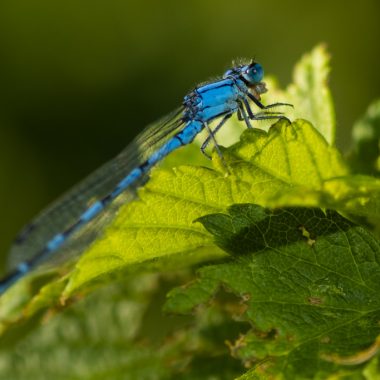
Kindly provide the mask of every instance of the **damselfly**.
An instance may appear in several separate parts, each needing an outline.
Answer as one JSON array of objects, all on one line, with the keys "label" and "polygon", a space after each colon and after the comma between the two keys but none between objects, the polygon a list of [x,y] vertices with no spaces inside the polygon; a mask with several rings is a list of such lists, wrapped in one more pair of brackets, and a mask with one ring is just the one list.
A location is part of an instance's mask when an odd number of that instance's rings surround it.
[{"label": "damselfly", "polygon": [[[10,250],[10,258],[13,263],[13,270],[0,281],[0,294],[43,262],[59,257],[65,261],[72,253],[77,254],[101,234],[101,227],[110,222],[123,202],[127,202],[136,188],[145,180],[150,169],[173,151],[192,142],[202,130],[207,130],[207,136],[200,149],[205,154],[206,148],[211,141],[220,155],[215,135],[231,116],[236,113],[239,119],[244,122],[248,128],[252,128],[251,121],[269,119],[277,119],[286,118],[279,113],[267,111],[275,106],[290,105],[286,103],[277,103],[265,106],[260,102],[260,95],[266,91],[265,83],[262,81],[264,73],[261,65],[255,62],[237,65],[225,72],[222,78],[197,87],[185,97],[181,107],[162,121],[146,129],[120,154],[95,172],[39,215],[20,232]],[[253,104],[262,110],[258,113],[254,113],[251,108]],[[209,124],[216,120],[214,127]]]}]

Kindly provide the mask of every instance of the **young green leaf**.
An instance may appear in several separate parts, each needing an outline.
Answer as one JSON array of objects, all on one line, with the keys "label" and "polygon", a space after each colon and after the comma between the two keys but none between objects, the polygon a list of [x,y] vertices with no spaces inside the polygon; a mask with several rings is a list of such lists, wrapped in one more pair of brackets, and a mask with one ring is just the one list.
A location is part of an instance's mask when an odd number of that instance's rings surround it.
[{"label": "young green leaf", "polygon": [[330,68],[330,57],[324,44],[322,44],[317,46],[309,53],[304,55],[296,65],[293,74],[293,82],[283,91],[279,89],[275,81],[268,79],[268,93],[264,95],[263,99],[266,104],[284,101],[293,104],[294,108],[286,108],[286,116],[292,120],[299,118],[305,119],[311,122],[315,127],[324,137],[329,144],[335,143],[335,130],[336,126],[334,106],[330,90],[328,86],[328,79]]},{"label": "young green leaf", "polygon": [[[214,237],[216,244],[233,256],[229,261],[204,267],[199,270],[199,280],[184,288],[178,288],[169,293],[166,307],[168,311],[185,313],[193,310],[200,303],[206,303],[221,286],[240,297],[246,306],[243,317],[252,324],[252,330],[231,345],[234,355],[249,364],[264,362],[256,369],[267,374],[282,373],[286,379],[312,378],[317,373],[323,378],[340,368],[347,358],[351,358],[351,369],[355,370],[364,362],[353,358],[372,345],[380,333],[378,321],[380,317],[380,244],[369,232],[345,219],[335,212],[329,211],[325,213],[316,209],[293,208],[271,211],[256,205],[235,205],[230,208],[228,214],[219,213],[198,219]],[[365,358],[369,360],[376,351]]]},{"label": "young green leaf", "polygon": [[284,123],[277,123],[266,133],[258,130],[248,131],[242,135],[241,141],[224,152],[234,175],[240,180],[251,184],[251,193],[255,203],[267,207],[275,208],[293,206],[303,206],[328,208],[338,210],[349,215],[368,218],[371,222],[380,225],[380,181],[371,177],[350,175],[347,167],[338,151],[333,147],[329,146],[323,138],[307,121],[298,120],[290,125]]}]

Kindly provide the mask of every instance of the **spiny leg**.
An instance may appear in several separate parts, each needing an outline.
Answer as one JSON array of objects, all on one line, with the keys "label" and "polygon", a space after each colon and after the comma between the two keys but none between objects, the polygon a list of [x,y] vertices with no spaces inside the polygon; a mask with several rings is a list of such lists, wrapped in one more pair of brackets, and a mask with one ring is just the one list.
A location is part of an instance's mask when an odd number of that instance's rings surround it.
[{"label": "spiny leg", "polygon": [[261,103],[255,96],[250,93],[247,93],[247,95],[259,108],[264,109],[268,109],[280,106],[288,106],[293,107],[293,105],[288,103],[284,103],[278,102],[280,103],[274,103],[266,106]]},{"label": "spiny leg", "polygon": [[243,98],[243,102],[248,113],[248,115],[250,119],[254,119],[254,115],[248,102],[246,98]]},{"label": "spiny leg", "polygon": [[241,103],[239,107],[239,111],[240,111],[247,126],[247,128],[251,129],[253,128],[250,122],[246,112],[244,108],[244,105]]},{"label": "spiny leg", "polygon": [[[290,120],[283,116],[281,112],[277,112],[265,111],[254,114],[253,113],[247,100],[248,99],[243,99],[244,104],[247,111],[250,119],[253,120],[278,119],[276,120],[282,119]],[[250,123],[246,121],[247,125],[251,126],[250,125]],[[241,110],[244,111],[244,109]],[[243,104],[242,107],[243,109]]]},{"label": "spiny leg", "polygon": [[204,125],[207,130],[209,134],[203,143],[201,147],[201,151],[207,158],[211,159],[211,155],[210,157],[205,151],[206,147],[207,147],[211,140],[213,140],[216,149],[218,154],[221,158],[223,161],[222,153],[221,153],[218,145],[215,138],[215,135],[218,131],[232,115],[232,113],[227,113],[220,122],[214,129],[213,131],[210,129],[207,123],[204,123]]},{"label": "spiny leg", "polygon": [[278,103],[273,103],[269,105],[264,106],[264,109],[268,109],[281,106],[288,106],[293,108],[295,107],[291,104],[289,103],[280,102],[276,102]]}]

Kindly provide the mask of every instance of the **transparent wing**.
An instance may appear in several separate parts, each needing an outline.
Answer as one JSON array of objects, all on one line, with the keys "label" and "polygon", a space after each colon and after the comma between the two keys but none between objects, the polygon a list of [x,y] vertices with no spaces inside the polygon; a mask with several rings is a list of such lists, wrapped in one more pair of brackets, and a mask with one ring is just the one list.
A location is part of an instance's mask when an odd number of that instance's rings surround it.
[{"label": "transparent wing", "polygon": [[[102,166],[52,204],[27,225],[18,235],[10,249],[9,264],[11,269],[21,262],[36,255],[54,235],[63,231],[78,220],[85,209],[94,201],[102,198],[111,192],[119,182],[133,169],[142,163],[157,149],[181,129],[183,124],[182,117],[183,108],[180,108],[156,123],[150,125],[146,128],[116,157]],[[80,231],[72,236],[66,244],[54,256],[59,260],[82,252],[84,247],[96,238],[107,223],[113,216],[122,203],[130,201],[135,195],[136,188],[143,180],[132,187],[109,207]],[[52,261],[57,261],[52,257]]]}]

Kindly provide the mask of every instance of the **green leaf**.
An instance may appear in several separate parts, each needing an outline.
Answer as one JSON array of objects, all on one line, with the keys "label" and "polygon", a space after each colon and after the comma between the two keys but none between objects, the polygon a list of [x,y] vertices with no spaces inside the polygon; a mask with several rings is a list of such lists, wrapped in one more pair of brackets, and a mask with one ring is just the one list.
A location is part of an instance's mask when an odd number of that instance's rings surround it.
[{"label": "green leaf", "polygon": [[379,175],[380,169],[380,100],[378,99],[371,104],[363,117],[354,124],[353,131],[353,135],[354,149],[350,157],[350,162],[354,171],[363,174]]},{"label": "green leaf", "polygon": [[307,122],[300,121],[290,126],[285,122],[273,127],[267,135],[259,130],[249,131],[242,137],[242,141],[226,151],[225,158],[232,171],[231,175],[226,177],[225,168],[221,165],[220,172],[204,168],[185,167],[155,171],[151,179],[139,193],[139,201],[122,206],[116,218],[100,240],[94,243],[77,264],[65,290],[65,296],[69,296],[82,287],[89,285],[92,281],[115,274],[121,270],[134,270],[144,264],[144,270],[152,264],[157,268],[184,265],[219,257],[223,257],[223,253],[214,246],[209,234],[198,224],[192,222],[201,216],[224,210],[233,203],[250,202],[264,204],[289,190],[292,195],[297,187],[308,188],[314,191],[321,190],[325,181],[346,174],[347,170],[338,153],[334,148],[329,147],[320,135]]},{"label": "green leaf", "polygon": [[277,123],[266,133],[258,130],[248,131],[242,135],[241,141],[224,152],[234,175],[241,181],[252,184],[251,191],[255,203],[267,207],[275,208],[293,206],[301,206],[331,208],[353,216],[366,217],[380,226],[380,181],[366,176],[350,175],[347,166],[338,151],[333,147],[329,146],[323,138],[307,121],[298,120],[289,126],[285,123]]},{"label": "green leaf", "polygon": [[259,206],[246,204],[232,206],[227,214],[220,213],[206,216],[198,219],[214,236],[216,244],[232,255],[232,259],[226,262],[207,266],[199,270],[199,279],[186,287],[178,288],[169,293],[166,308],[170,312],[190,312],[201,303],[207,303],[215,294],[221,286],[240,297],[246,308],[242,317],[252,324],[252,329],[232,345],[232,351],[248,365],[258,362],[257,373],[275,374],[282,373],[286,379],[313,378],[316,373],[323,378],[347,365],[347,357],[351,360],[350,370],[355,371],[361,366],[360,355],[372,345],[380,333],[380,244],[368,231],[348,221],[333,211],[322,212],[316,209],[292,208],[270,211]]},{"label": "green leaf", "polygon": [[324,137],[329,144],[335,143],[335,132],[336,126],[334,106],[330,90],[328,86],[328,78],[330,70],[330,57],[324,44],[316,46],[310,53],[304,55],[300,61],[295,66],[293,74],[293,82],[287,87],[285,91],[279,90],[278,86],[274,80],[268,80],[268,93],[264,95],[263,99],[266,104],[284,101],[293,104],[294,109],[288,108],[285,109],[285,115],[292,120],[299,118],[305,119],[311,122],[315,127]]},{"label": "green leaf", "polygon": [[[100,238],[91,245],[72,270],[56,284],[52,282],[41,289],[40,293],[30,302],[25,298],[23,315],[31,316],[36,312],[90,289],[95,285],[112,281],[134,271],[168,270],[214,259],[225,257],[225,253],[215,245],[210,235],[201,225],[193,222],[199,217],[216,212],[222,212],[235,203],[252,203],[274,208],[294,206],[321,207],[335,209],[357,217],[369,217],[376,222],[379,217],[380,182],[368,177],[350,176],[347,168],[338,151],[327,144],[321,135],[306,121],[299,120],[290,125],[286,122],[279,122],[266,132],[257,129],[245,131],[238,143],[223,151],[229,175],[216,154],[213,158],[214,170],[201,167],[185,167],[154,170],[150,181],[139,192],[139,200],[122,205],[115,219]],[[16,286],[1,302],[11,299],[19,299]],[[9,319],[4,315],[6,329],[10,327]],[[8,316],[14,312],[9,309]]]}]

